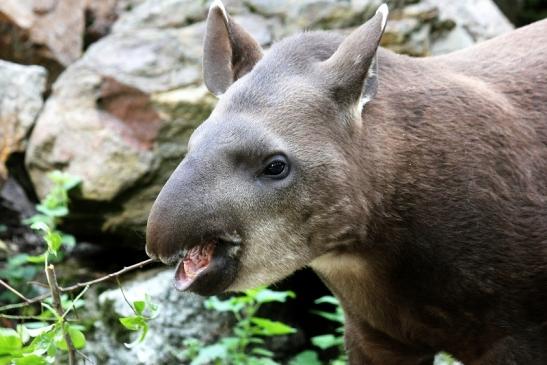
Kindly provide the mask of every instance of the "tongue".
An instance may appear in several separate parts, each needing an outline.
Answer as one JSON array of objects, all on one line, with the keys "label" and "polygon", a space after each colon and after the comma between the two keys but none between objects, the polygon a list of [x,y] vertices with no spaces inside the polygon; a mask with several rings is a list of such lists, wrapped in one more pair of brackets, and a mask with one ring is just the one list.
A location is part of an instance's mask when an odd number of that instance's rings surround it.
[{"label": "tongue", "polygon": [[175,280],[175,287],[179,290],[185,290],[192,284],[202,271],[206,269],[211,261],[214,248],[214,242],[209,243],[197,246],[191,249],[181,261],[176,269]]}]

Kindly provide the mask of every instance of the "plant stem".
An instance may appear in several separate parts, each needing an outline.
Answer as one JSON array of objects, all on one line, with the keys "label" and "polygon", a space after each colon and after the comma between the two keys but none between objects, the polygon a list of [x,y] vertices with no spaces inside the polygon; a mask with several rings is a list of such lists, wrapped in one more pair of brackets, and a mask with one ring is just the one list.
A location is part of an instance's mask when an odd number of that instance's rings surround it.
[{"label": "plant stem", "polygon": [[57,319],[53,318],[45,318],[38,316],[32,316],[16,315],[12,315],[0,314],[0,318],[10,319],[15,320],[30,320],[45,321],[43,322],[50,321],[57,321]]},{"label": "plant stem", "polygon": [[[69,292],[86,286],[91,285],[111,279],[119,276],[133,270],[140,268],[153,262],[153,259],[148,259],[130,266],[124,268],[118,271],[96,279],[82,283],[78,283],[74,285],[67,287],[58,287],[60,292]],[[7,305],[0,307],[0,312],[23,307],[39,302],[51,296],[51,293],[47,293],[28,299],[23,303],[19,303]]]},{"label": "plant stem", "polygon": [[48,265],[46,268],[46,275],[47,279],[50,289],[53,302],[53,306],[60,318],[62,333],[63,331],[63,336],[67,344],[68,356],[69,357],[68,361],[69,365],[77,365],[76,350],[71,339],[69,334],[65,328],[65,320],[63,316],[64,312],[62,305],[60,296],[60,292],[56,277],[55,271],[53,265]]},{"label": "plant stem", "polygon": [[31,301],[14,288],[4,281],[0,279],[0,284],[26,302],[27,302]]}]

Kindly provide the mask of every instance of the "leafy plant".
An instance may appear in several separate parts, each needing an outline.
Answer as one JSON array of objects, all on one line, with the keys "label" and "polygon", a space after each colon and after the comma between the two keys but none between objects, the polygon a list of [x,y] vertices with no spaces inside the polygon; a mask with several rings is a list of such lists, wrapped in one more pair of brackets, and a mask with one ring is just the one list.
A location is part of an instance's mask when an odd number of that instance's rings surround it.
[{"label": "leafy plant", "polygon": [[442,353],[437,354],[434,361],[434,365],[463,365],[455,359],[449,354],[444,352],[440,352]]},{"label": "leafy plant", "polygon": [[134,315],[119,318],[120,323],[128,330],[138,332],[137,338],[131,344],[124,344],[129,348],[133,347],[136,345],[143,342],[147,334],[149,328],[148,321],[156,317],[158,313],[158,306],[151,301],[151,297],[147,294],[145,294],[145,300],[139,300],[135,301],[130,305],[134,313]]},{"label": "leafy plant", "polygon": [[[2,283],[10,292],[12,301],[18,297],[26,302],[12,308],[24,307],[35,302],[40,302],[41,314],[34,316],[12,315],[4,317],[15,319],[34,320],[17,326],[17,330],[10,328],[0,328],[0,365],[39,365],[56,363],[56,356],[62,353],[68,353],[68,361],[71,365],[76,363],[76,351],[82,349],[86,343],[84,332],[86,328],[69,317],[74,309],[84,305],[82,298],[90,285],[122,274],[150,261],[140,263],[87,283],[80,283],[65,289],[59,287],[52,263],[62,260],[61,247],[72,248],[76,242],[74,236],[63,233],[56,227],[69,212],[68,206],[69,202],[68,192],[80,183],[80,179],[65,173],[54,171],[48,175],[52,183],[52,188],[45,198],[36,207],[39,213],[25,221],[33,229],[39,232],[46,245],[45,251],[38,255],[19,254],[9,258],[4,269],[0,271],[0,278],[7,279],[10,284]],[[135,315],[120,318],[120,322],[129,330],[139,332],[138,338],[128,346],[134,346],[144,339],[148,330],[148,321],[157,314],[157,307],[147,295],[144,301],[134,301],[131,306]],[[49,295],[43,295],[30,299],[13,287],[22,287],[38,273],[37,264],[43,264],[50,291]],[[84,288],[73,301],[60,292],[82,288]]]},{"label": "leafy plant", "polygon": [[257,316],[257,312],[264,303],[277,302],[284,302],[289,298],[294,298],[295,294],[289,291],[283,292],[275,291],[263,287],[245,291],[243,295],[235,296],[225,300],[221,300],[217,297],[211,297],[205,303],[205,308],[221,312],[229,312],[233,314],[237,321],[231,335],[223,338],[217,343],[205,346],[200,341],[193,339],[185,342],[186,349],[183,353],[184,358],[191,359],[191,365],[213,364],[218,365],[236,364],[241,365],[274,365],[278,364],[273,359],[273,353],[264,347],[264,338],[295,333],[295,329],[284,323]]},{"label": "leafy plant", "polygon": [[[333,311],[326,311],[314,310],[312,312],[324,318],[341,325],[336,329],[334,334],[327,334],[311,337],[311,343],[322,350],[334,348],[338,348],[338,354],[335,359],[330,361],[329,365],[346,365],[348,360],[344,347],[344,339],[343,335],[344,331],[344,323],[345,323],[343,311],[337,299],[332,296],[323,296],[315,301],[316,304],[328,304],[334,306]],[[290,365],[313,365],[320,364],[317,354],[313,351],[309,350],[298,355],[292,360]]]}]

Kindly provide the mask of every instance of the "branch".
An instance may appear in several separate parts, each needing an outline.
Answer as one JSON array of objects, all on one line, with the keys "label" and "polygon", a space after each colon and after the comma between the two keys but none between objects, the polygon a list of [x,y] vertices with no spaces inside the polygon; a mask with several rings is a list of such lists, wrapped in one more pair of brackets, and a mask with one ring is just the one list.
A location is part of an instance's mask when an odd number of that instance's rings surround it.
[{"label": "branch", "polygon": [[24,300],[25,302],[29,302],[30,300],[14,288],[4,281],[0,279],[0,284],[4,286],[5,288],[9,290],[20,298]]},{"label": "branch", "polygon": [[67,345],[68,357],[69,357],[68,361],[69,365],[76,365],[77,362],[76,357],[76,350],[73,343],[69,333],[67,332],[65,327],[64,312],[61,301],[59,288],[56,277],[55,271],[53,265],[48,265],[45,270],[48,283],[49,284],[53,302],[53,306],[59,317],[61,317],[61,327],[65,341]]},{"label": "branch", "polygon": [[89,285],[89,286],[117,277],[135,269],[140,268],[153,262],[153,259],[149,259],[132,265],[124,268],[118,271],[96,279],[82,283],[78,283],[74,285],[68,287],[64,287],[59,288],[61,292],[69,292]]},{"label": "branch", "polygon": [[[66,287],[60,287],[58,288],[60,292],[69,292],[90,285],[96,284],[119,276],[131,271],[143,267],[155,261],[152,259],[148,259],[143,261],[124,268],[118,271],[96,279]],[[23,307],[39,302],[51,296],[51,293],[46,293],[26,300],[26,302],[7,305],[0,307],[0,312]]]},{"label": "branch", "polygon": [[57,321],[57,319],[55,318],[45,318],[38,316],[32,316],[18,315],[14,315],[0,314],[0,318],[2,318],[14,320],[34,320],[47,322],[48,321]]}]

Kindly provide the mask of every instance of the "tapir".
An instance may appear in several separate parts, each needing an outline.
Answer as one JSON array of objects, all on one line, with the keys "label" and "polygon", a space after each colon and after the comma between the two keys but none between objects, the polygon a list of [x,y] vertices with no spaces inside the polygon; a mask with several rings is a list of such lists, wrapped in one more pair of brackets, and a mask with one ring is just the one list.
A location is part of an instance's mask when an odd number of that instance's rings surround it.
[{"label": "tapir", "polygon": [[309,31],[282,39],[266,51],[215,1],[209,10],[204,43],[203,67],[206,86],[219,100],[209,117],[192,133],[186,155],[165,184],[152,207],[147,226],[147,254],[167,264],[177,263],[174,280],[176,289],[207,296],[275,283],[302,268],[311,267],[339,300],[346,316],[345,343],[351,365],[431,364],[436,353],[445,350],[467,365],[547,365],[547,19],[460,51],[441,56],[417,58],[400,55],[379,47],[389,11],[383,4],[373,17],[346,37],[329,32]]}]

